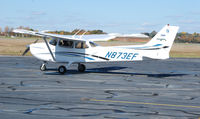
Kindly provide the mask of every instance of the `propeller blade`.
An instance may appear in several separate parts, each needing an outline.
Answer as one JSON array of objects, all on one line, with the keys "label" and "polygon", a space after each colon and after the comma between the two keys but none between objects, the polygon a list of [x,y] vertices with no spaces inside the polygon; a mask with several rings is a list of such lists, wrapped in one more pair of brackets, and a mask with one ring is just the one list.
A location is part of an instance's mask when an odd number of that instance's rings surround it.
[{"label": "propeller blade", "polygon": [[35,42],[34,40],[34,43],[37,43],[39,39],[38,38]]},{"label": "propeller blade", "polygon": [[30,50],[30,46],[27,46],[27,49],[23,52],[22,56],[23,56]]},{"label": "propeller blade", "polygon": [[[30,46],[28,45],[26,50],[23,52],[22,56],[24,56],[28,51],[29,53],[30,47]],[[33,42],[36,43],[40,40],[38,38],[36,41]]]}]

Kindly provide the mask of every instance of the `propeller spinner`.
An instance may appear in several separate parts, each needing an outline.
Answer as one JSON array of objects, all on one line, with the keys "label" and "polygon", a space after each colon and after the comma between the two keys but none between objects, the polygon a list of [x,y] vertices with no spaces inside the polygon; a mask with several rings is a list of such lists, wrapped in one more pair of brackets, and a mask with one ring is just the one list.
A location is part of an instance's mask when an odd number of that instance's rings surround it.
[{"label": "propeller spinner", "polygon": [[[22,56],[24,56],[28,51],[29,53],[30,47],[30,45],[27,45],[27,47],[25,51],[23,52]],[[39,39],[38,38],[35,42],[34,40],[34,43],[37,43]]]}]

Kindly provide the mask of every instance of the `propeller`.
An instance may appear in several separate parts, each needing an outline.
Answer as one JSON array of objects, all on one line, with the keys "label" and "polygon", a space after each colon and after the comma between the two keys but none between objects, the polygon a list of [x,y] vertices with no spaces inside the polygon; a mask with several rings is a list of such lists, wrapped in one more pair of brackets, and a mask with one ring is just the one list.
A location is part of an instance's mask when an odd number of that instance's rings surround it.
[{"label": "propeller", "polygon": [[37,43],[39,39],[38,38],[35,42],[34,40],[34,43]]},{"label": "propeller", "polygon": [[30,50],[30,46],[28,44],[27,47],[25,51],[23,52],[22,56],[23,56]]},{"label": "propeller", "polygon": [[[30,45],[27,45],[27,47],[25,51],[23,52],[22,56],[24,56],[28,51],[29,53],[30,47]],[[35,42],[34,40],[34,43],[37,43],[39,39],[38,38]]]}]

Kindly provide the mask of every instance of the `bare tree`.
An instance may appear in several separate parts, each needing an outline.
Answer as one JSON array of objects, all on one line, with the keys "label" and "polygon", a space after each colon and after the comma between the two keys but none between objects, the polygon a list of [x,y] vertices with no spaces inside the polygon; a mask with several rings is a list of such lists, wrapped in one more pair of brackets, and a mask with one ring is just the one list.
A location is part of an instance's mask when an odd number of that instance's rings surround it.
[{"label": "bare tree", "polygon": [[9,36],[14,36],[14,31],[13,33],[14,28],[10,28],[9,32]]},{"label": "bare tree", "polygon": [[30,28],[28,27],[24,27],[25,30],[30,30]]},{"label": "bare tree", "polygon": [[23,29],[24,27],[23,26],[19,26],[18,29]]},{"label": "bare tree", "polygon": [[4,30],[6,36],[10,35],[9,34],[9,27],[7,25]]},{"label": "bare tree", "polygon": [[2,28],[0,26],[0,35],[2,35]]}]

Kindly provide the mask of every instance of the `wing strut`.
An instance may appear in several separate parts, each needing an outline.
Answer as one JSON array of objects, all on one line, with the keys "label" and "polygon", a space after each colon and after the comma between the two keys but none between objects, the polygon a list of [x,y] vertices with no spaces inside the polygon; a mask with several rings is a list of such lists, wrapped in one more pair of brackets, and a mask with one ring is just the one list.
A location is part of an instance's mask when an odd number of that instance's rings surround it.
[{"label": "wing strut", "polygon": [[82,38],[88,31],[85,31],[80,37],[81,40]]},{"label": "wing strut", "polygon": [[81,30],[80,28],[72,37],[75,38],[75,37]]},{"label": "wing strut", "polygon": [[43,41],[44,40],[47,47],[52,57],[53,61],[57,61],[56,60],[52,52],[46,39],[46,37],[43,37]]}]

